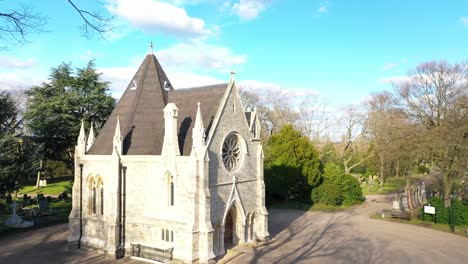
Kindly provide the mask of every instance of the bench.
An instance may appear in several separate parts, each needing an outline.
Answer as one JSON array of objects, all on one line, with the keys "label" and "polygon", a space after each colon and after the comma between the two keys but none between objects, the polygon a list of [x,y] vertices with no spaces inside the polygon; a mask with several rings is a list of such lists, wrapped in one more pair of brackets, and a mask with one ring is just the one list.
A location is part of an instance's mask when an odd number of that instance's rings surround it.
[{"label": "bench", "polygon": [[400,219],[411,220],[411,213],[403,211],[397,210],[383,210],[381,214],[381,217],[384,218],[396,218]]},{"label": "bench", "polygon": [[172,254],[174,249],[173,247],[165,248],[160,248],[156,246],[138,243],[131,243],[131,256],[158,261],[164,263],[169,263],[172,259]]}]

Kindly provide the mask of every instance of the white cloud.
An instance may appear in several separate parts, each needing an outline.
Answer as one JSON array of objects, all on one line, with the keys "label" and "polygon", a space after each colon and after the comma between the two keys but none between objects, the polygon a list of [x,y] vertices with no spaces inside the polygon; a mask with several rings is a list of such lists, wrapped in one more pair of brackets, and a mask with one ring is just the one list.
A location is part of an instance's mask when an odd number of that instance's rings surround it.
[{"label": "white cloud", "polygon": [[200,68],[208,70],[217,70],[225,72],[230,70],[234,67],[244,64],[247,59],[247,55],[239,54],[234,54],[229,48],[221,46],[208,44],[200,41],[195,41],[193,42],[176,44],[168,48],[157,51],[156,55],[163,65],[165,67],[183,67]]},{"label": "white cloud", "polygon": [[23,73],[0,73],[0,89],[13,90],[23,90],[28,89],[35,85],[39,85],[42,81],[38,79],[33,77],[29,74]]},{"label": "white cloud", "polygon": [[323,1],[325,2],[321,2],[318,9],[317,8],[317,12],[322,13],[328,13],[328,6],[329,2],[327,1]]},{"label": "white cloud", "polygon": [[394,68],[399,66],[399,64],[395,63],[388,63],[383,66],[383,70],[386,71]]},{"label": "white cloud", "polygon": [[[239,2],[233,4],[231,8],[232,12],[237,15],[243,20],[247,20],[246,21],[255,19],[260,13],[266,9],[267,5],[265,0],[239,0]],[[227,2],[225,2],[224,5],[225,7]]]},{"label": "white cloud", "polygon": [[33,59],[25,59],[25,60],[9,56],[1,55],[0,56],[0,68],[6,68],[10,69],[14,68],[19,69],[29,68],[35,66],[37,63],[37,61]]},{"label": "white cloud", "polygon": [[271,97],[280,98],[292,104],[297,104],[307,98],[313,97],[317,97],[321,94],[317,91],[312,89],[306,88],[284,87],[280,85],[272,83],[258,81],[256,80],[246,80],[238,82],[238,87],[254,93],[259,96],[260,101],[264,102],[268,102]]},{"label": "white cloud", "polygon": [[464,16],[462,16],[462,18],[461,16],[459,20],[460,22],[461,23],[465,26],[468,27],[468,17]]},{"label": "white cloud", "polygon": [[102,53],[98,52],[97,53],[90,50],[88,50],[83,54],[79,55],[79,59],[85,61],[89,61],[98,57],[102,55]]},{"label": "white cloud", "polygon": [[391,76],[393,77],[388,77],[379,79],[378,82],[386,84],[399,84],[410,80],[411,79],[407,76]]},{"label": "white cloud", "polygon": [[107,7],[109,12],[128,21],[133,25],[147,32],[161,32],[170,35],[189,37],[199,37],[208,35],[212,33],[212,31],[206,28],[205,21],[202,19],[189,16],[184,8],[168,3],[156,0],[109,0]]}]

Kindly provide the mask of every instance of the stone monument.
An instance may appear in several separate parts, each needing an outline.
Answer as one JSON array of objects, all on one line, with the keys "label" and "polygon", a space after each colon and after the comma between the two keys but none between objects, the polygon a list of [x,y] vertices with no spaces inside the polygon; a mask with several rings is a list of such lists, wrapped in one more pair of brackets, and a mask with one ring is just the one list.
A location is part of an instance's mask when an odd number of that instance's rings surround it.
[{"label": "stone monument", "polygon": [[13,212],[11,216],[5,221],[5,225],[6,225],[9,227],[20,228],[24,228],[29,227],[34,225],[34,223],[29,221],[25,221],[19,217],[16,213],[16,201],[13,201],[13,205],[12,206]]}]

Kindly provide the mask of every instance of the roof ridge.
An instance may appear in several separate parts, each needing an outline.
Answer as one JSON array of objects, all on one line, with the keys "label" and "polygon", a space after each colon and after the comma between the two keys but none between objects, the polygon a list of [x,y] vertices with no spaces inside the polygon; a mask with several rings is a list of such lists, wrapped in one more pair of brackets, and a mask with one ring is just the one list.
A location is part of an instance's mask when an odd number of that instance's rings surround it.
[{"label": "roof ridge", "polygon": [[226,85],[230,84],[226,82],[227,83],[220,83],[205,85],[190,87],[186,87],[174,89],[174,91],[187,90],[203,88],[208,88],[224,85],[228,86]]}]

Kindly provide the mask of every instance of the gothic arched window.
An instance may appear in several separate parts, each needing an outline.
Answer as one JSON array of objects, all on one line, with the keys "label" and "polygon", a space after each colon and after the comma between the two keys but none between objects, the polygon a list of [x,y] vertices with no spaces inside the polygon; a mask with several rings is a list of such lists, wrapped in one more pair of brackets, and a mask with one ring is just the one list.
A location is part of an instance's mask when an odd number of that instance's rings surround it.
[{"label": "gothic arched window", "polygon": [[172,175],[169,178],[169,204],[170,206],[174,206],[174,183]]}]

